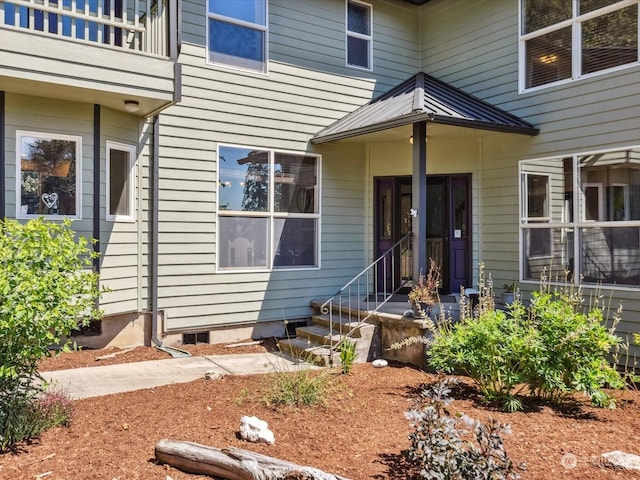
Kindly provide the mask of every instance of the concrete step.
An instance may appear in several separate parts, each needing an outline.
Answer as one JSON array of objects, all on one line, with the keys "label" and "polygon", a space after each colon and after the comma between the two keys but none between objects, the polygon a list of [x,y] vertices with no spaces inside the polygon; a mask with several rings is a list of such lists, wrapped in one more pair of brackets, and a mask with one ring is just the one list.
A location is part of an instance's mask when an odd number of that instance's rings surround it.
[{"label": "concrete step", "polygon": [[340,360],[338,355],[334,352],[332,353],[327,347],[317,344],[311,343],[308,339],[302,338],[289,338],[280,340],[278,342],[280,350],[285,353],[309,363],[322,366],[328,366],[331,364],[330,359],[333,359],[333,365],[340,365]]},{"label": "concrete step", "polygon": [[339,334],[334,332],[331,336],[327,327],[315,324],[302,327],[297,327],[296,330],[297,337],[306,339],[311,343],[321,345],[336,345],[344,338]]},{"label": "concrete step", "polygon": [[323,315],[317,314],[312,316],[312,323],[323,327],[328,330],[330,325],[333,325],[333,333],[342,334],[348,334],[351,332],[352,337],[360,337],[359,318],[357,317],[351,317],[339,316],[335,314],[331,317],[328,313]]}]

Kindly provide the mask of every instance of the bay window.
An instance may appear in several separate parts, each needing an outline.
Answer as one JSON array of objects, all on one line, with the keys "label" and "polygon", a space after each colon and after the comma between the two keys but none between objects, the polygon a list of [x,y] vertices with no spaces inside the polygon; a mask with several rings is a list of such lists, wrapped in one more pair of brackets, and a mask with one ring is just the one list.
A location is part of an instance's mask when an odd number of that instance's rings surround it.
[{"label": "bay window", "polygon": [[584,0],[562,1],[540,0],[521,0],[520,48],[521,52],[520,69],[520,86],[522,90],[579,78],[586,75],[625,65],[638,64],[638,0]]},{"label": "bay window", "polygon": [[580,279],[586,283],[611,284],[634,287],[640,287],[640,146],[628,149],[571,155],[559,158],[523,161],[520,165],[521,181],[521,270],[523,280],[538,280],[544,272],[554,278],[567,275],[576,281]]},{"label": "bay window", "polygon": [[218,170],[218,247],[217,264],[219,270],[247,270],[298,268],[316,268],[319,264],[319,185],[320,157],[313,155],[255,149],[231,146],[219,146]]},{"label": "bay window", "polygon": [[17,154],[16,171],[16,218],[31,218],[36,217],[57,218],[64,217],[80,219],[80,172],[79,165],[81,161],[81,138],[77,136],[18,131],[16,131],[16,150]]}]

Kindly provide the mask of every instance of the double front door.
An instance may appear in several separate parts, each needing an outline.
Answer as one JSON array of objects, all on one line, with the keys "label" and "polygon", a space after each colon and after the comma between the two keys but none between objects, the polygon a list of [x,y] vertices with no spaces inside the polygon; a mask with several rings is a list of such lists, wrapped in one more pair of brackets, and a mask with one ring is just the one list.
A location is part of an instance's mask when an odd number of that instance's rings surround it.
[{"label": "double front door", "polygon": [[[441,267],[441,293],[456,293],[460,291],[460,286],[470,286],[470,251],[471,231],[470,188],[468,175],[440,175],[427,177],[427,209],[426,213],[427,231],[427,256]],[[375,247],[378,258],[387,251],[411,229],[412,187],[412,180],[410,176],[375,178]],[[413,277],[413,261],[411,247],[397,252],[393,269],[387,269],[387,285],[398,286],[405,280]],[[425,259],[421,264],[429,264]]]}]

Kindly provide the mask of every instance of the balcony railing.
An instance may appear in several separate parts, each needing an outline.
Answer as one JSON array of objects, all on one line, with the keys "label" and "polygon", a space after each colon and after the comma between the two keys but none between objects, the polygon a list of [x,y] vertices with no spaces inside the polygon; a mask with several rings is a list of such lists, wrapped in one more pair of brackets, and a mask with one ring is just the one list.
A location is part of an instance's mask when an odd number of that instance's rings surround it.
[{"label": "balcony railing", "polygon": [[167,0],[0,0],[0,27],[9,27],[28,30],[89,43],[128,49],[168,57],[168,43],[167,39],[168,19]]}]

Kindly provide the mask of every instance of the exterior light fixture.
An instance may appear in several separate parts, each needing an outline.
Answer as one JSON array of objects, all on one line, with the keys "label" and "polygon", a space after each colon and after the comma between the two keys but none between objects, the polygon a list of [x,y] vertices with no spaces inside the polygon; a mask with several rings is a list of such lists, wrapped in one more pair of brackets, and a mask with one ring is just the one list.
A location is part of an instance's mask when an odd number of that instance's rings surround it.
[{"label": "exterior light fixture", "polygon": [[124,103],[124,107],[126,111],[131,112],[137,112],[139,109],[139,102],[135,100],[125,100]]},{"label": "exterior light fixture", "polygon": [[413,136],[410,136],[409,139],[409,143],[412,144],[413,144]]}]

